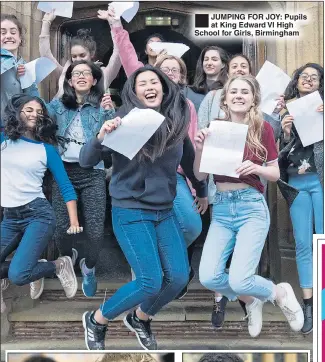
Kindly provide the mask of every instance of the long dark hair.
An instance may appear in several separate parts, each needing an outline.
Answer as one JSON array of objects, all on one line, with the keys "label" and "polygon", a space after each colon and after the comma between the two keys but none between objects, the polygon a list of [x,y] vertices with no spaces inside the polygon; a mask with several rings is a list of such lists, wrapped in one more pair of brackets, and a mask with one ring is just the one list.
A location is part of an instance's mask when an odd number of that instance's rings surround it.
[{"label": "long dark hair", "polygon": [[33,133],[35,140],[55,145],[59,144],[56,135],[57,127],[55,122],[49,116],[45,105],[42,99],[36,96],[32,96],[27,94],[19,94],[13,96],[8,102],[4,112],[4,121],[5,125],[4,129],[4,133],[10,140],[15,140],[24,135],[27,130],[28,130],[25,123],[21,118],[21,112],[26,103],[33,101],[38,102],[42,108],[43,114],[37,117],[36,126]]},{"label": "long dark hair", "polygon": [[[228,77],[227,72],[226,65],[228,61],[228,53],[224,49],[217,46],[208,46],[203,49],[199,57],[197,62],[195,75],[193,84],[191,87],[195,93],[207,94],[210,90],[214,90],[222,88],[226,81]],[[212,50],[218,51],[221,60],[224,65],[220,72],[218,76],[218,80],[208,87],[206,80],[206,75],[203,68],[203,62],[206,52]]]},{"label": "long dark hair", "polygon": [[84,64],[88,65],[92,73],[93,77],[98,82],[93,86],[92,86],[89,93],[85,96],[84,101],[89,103],[96,107],[99,107],[102,98],[104,93],[102,88],[99,83],[103,75],[101,70],[98,66],[93,63],[89,61],[84,60],[80,60],[72,63],[68,68],[65,77],[63,87],[64,92],[61,99],[62,103],[69,109],[77,109],[79,105],[77,101],[75,90],[71,85],[70,87],[69,80],[71,79],[73,70],[77,65]]},{"label": "long dark hair", "polygon": [[296,70],[294,71],[292,79],[286,89],[285,92],[284,96],[285,100],[289,100],[298,97],[299,99],[299,94],[297,86],[299,77],[302,72],[308,67],[313,68],[317,71],[320,79],[319,82],[319,88],[318,90],[323,100],[324,96],[324,70],[322,66],[316,63],[307,63]]},{"label": "long dark hair", "polygon": [[149,159],[152,163],[167,150],[175,146],[178,142],[183,141],[187,134],[190,118],[189,108],[185,96],[179,91],[179,87],[170,80],[160,69],[147,65],[135,71],[128,79],[124,86],[122,93],[122,100],[123,108],[127,114],[134,108],[145,108],[138,98],[135,92],[135,85],[138,75],[146,71],[152,71],[157,75],[162,85],[163,91],[163,97],[159,112],[165,117],[165,120],[154,134],[137,155],[139,161],[145,159]]},{"label": "long dark hair", "polygon": [[91,34],[91,29],[87,29],[83,28],[77,31],[77,35],[71,38],[70,49],[70,51],[73,46],[81,46],[89,51],[92,59],[95,56],[96,50],[96,43],[94,39],[90,34]]}]

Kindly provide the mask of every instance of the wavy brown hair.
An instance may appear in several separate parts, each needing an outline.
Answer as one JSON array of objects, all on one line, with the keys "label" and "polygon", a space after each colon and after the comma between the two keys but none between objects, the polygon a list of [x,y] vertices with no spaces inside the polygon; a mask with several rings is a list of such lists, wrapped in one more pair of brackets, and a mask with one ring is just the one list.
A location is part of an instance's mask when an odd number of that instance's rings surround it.
[{"label": "wavy brown hair", "polygon": [[245,81],[249,85],[253,95],[253,105],[246,115],[243,123],[248,125],[248,130],[246,143],[248,147],[258,158],[264,162],[266,162],[267,158],[267,151],[265,147],[261,144],[262,135],[264,124],[262,113],[259,108],[261,100],[261,95],[259,83],[257,81],[253,76],[249,75],[245,76],[236,76],[232,77],[228,80],[224,86],[221,94],[220,103],[220,107],[225,113],[225,119],[222,120],[231,121],[231,116],[228,108],[225,103],[226,97],[227,92],[228,92],[233,81],[239,79]]}]

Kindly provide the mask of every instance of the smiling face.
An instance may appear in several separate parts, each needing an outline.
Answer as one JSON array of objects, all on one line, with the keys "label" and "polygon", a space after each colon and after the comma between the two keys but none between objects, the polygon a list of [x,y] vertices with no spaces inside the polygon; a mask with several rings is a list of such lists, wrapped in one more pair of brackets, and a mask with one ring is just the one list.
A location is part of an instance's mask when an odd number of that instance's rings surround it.
[{"label": "smiling face", "polygon": [[179,64],[176,59],[168,59],[164,60],[160,67],[160,71],[161,69],[169,78],[171,80],[175,83],[177,84],[180,82],[181,78],[181,68]]},{"label": "smiling face", "polygon": [[203,67],[204,73],[208,76],[215,76],[219,74],[224,65],[221,60],[219,52],[216,50],[209,50],[205,53],[203,61]]},{"label": "smiling face", "polygon": [[43,109],[40,103],[35,100],[28,102],[23,106],[23,107],[20,113],[21,120],[23,121],[29,130],[31,130],[35,129],[38,118],[43,115]]},{"label": "smiling face", "polygon": [[9,20],[5,20],[1,22],[1,47],[11,52],[12,52],[15,56],[17,52],[22,40],[21,37],[18,27],[15,23]]},{"label": "smiling face", "polygon": [[235,113],[238,114],[246,114],[250,110],[252,106],[254,101],[254,97],[251,86],[245,81],[241,79],[234,79],[229,86],[226,95],[225,102],[230,112],[230,115]]},{"label": "smiling face", "polygon": [[149,71],[144,71],[137,76],[135,82],[135,92],[137,97],[140,101],[144,105],[149,108],[157,108],[161,105],[163,97],[163,89],[162,84],[158,76],[155,72]]},{"label": "smiling face", "polygon": [[149,39],[146,45],[145,53],[149,56],[152,57],[156,57],[157,55],[157,53],[153,51],[150,47],[150,43],[155,42],[162,42],[160,38],[156,37],[153,37]]},{"label": "smiling face", "polygon": [[298,79],[297,88],[301,96],[307,94],[311,93],[318,90],[319,89],[320,81],[319,74],[317,70],[311,67],[306,67],[300,74]]},{"label": "smiling face", "polygon": [[93,77],[91,69],[87,64],[78,64],[78,65],[74,67],[71,74],[71,78],[69,81],[70,86],[74,88],[76,92],[83,95],[89,93],[90,90],[92,86],[94,86],[97,82],[97,80]]},{"label": "smiling face", "polygon": [[248,61],[244,58],[240,56],[234,58],[229,62],[229,66],[228,75],[231,76],[238,75],[236,76],[244,75],[248,75],[250,74],[249,70],[249,66]]},{"label": "smiling face", "polygon": [[71,49],[71,61],[74,62],[80,60],[92,61],[91,60],[91,55],[88,49],[87,49],[80,45],[74,45]]}]

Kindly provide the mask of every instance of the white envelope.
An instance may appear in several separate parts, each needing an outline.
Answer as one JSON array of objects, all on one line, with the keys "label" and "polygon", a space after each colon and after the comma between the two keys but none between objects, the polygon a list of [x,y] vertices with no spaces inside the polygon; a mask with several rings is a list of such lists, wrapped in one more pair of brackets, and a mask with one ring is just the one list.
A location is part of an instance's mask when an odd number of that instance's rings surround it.
[{"label": "white envelope", "polygon": [[72,17],[73,7],[73,2],[58,2],[54,1],[56,2],[39,2],[37,8],[38,9],[49,14],[54,8],[55,10],[54,14],[57,16],[66,17],[66,18],[70,18]]},{"label": "white envelope", "polygon": [[115,11],[115,15],[116,19],[122,17],[129,23],[134,17],[138,11],[139,7],[139,2],[137,1],[123,1],[121,2],[117,1],[109,4],[109,6],[113,7]]},{"label": "white envelope", "polygon": [[166,50],[167,54],[173,56],[179,57],[180,58],[189,50],[188,46],[182,43],[178,43],[160,42],[152,42],[148,45],[152,50],[158,54],[159,53],[163,50]]},{"label": "white envelope", "polygon": [[121,125],[111,133],[105,135],[102,145],[103,145],[123,155],[132,160],[149,139],[150,139],[164,121],[165,117],[152,109],[142,109],[134,108],[124,117],[122,119]]},{"label": "white envelope", "polygon": [[25,74],[20,77],[20,81],[22,89],[30,87],[34,82],[39,83],[44,79],[57,67],[55,63],[51,60],[45,57],[40,57],[28,63],[24,64],[25,68]]},{"label": "white envelope", "polygon": [[266,60],[256,77],[256,79],[259,83],[261,90],[261,102],[260,109],[265,113],[271,115],[276,107],[277,103],[276,99],[281,95],[284,94],[286,88],[291,80],[291,78],[281,69],[275,65]]},{"label": "white envelope", "polygon": [[247,135],[248,127],[247,125],[224,121],[215,121],[210,123],[209,129],[210,133],[204,142],[202,156],[200,166],[200,172],[218,175],[231,176],[229,177],[239,178],[239,176],[236,172],[236,169],[242,164],[243,160],[245,146]]},{"label": "white envelope", "polygon": [[315,143],[319,141],[323,140],[324,114],[323,112],[317,112],[316,110],[323,102],[323,101],[318,91],[317,91],[290,102],[286,104],[287,108],[289,112],[294,118],[294,124],[304,147]]}]

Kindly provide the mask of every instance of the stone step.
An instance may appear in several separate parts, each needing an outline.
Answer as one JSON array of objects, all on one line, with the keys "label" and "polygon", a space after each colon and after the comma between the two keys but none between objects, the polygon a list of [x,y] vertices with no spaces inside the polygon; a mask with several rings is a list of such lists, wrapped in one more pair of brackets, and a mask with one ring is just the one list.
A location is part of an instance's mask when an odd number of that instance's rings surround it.
[{"label": "stone step", "polygon": [[[59,300],[55,301],[45,300],[41,300],[30,309],[24,308],[18,303],[13,307],[13,311],[7,315],[9,322],[60,322],[58,321],[76,322],[80,321],[83,313],[88,310],[93,310],[97,309],[104,299],[88,299],[86,300]],[[210,321],[212,309],[212,301],[199,301],[197,304],[187,300],[172,301],[166,306],[155,316],[155,320],[160,321]],[[269,303],[264,305],[263,314],[263,318],[265,322],[277,322],[282,323],[287,326],[286,319],[278,307]],[[244,315],[239,303],[231,302],[227,304],[226,320],[233,322],[241,321]],[[123,314],[115,319],[122,320],[124,315]]]}]

